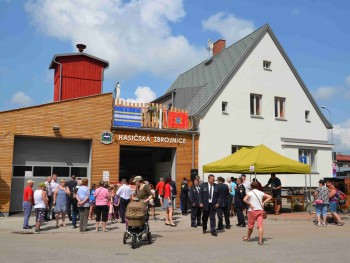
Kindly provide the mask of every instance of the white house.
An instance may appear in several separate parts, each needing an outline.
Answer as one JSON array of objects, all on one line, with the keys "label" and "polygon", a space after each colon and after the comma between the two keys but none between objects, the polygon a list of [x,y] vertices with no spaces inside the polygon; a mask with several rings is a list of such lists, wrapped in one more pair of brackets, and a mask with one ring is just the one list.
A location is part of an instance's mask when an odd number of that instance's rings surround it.
[{"label": "white house", "polygon": [[[212,57],[208,60],[202,62],[179,76],[163,96],[155,101],[165,103],[188,110],[194,124],[194,128],[200,132],[198,152],[199,173],[203,178],[202,165],[218,160],[232,153],[243,146],[253,146],[264,144],[273,150],[291,159],[298,160],[301,155],[307,155],[307,162],[312,166],[311,185],[316,186],[319,179],[332,176],[332,153],[333,145],[328,143],[328,129],[332,128],[331,124],[324,116],[271,29],[269,25],[265,25],[226,49],[224,40],[219,40],[214,44]],[[305,175],[286,174],[277,176],[281,179],[283,186],[294,187],[303,187],[305,183]],[[269,178],[268,174],[256,176],[263,185]],[[233,175],[225,174],[224,177]]]}]

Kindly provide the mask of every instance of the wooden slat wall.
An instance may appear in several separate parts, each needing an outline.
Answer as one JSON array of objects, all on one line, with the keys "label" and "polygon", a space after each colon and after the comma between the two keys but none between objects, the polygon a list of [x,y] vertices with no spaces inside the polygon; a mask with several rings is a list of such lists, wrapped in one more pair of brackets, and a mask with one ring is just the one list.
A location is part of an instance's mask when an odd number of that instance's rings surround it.
[{"label": "wooden slat wall", "polygon": [[[85,139],[90,139],[92,142],[92,149],[91,174],[92,182],[96,182],[102,178],[102,173],[106,170],[110,172],[110,181],[119,181],[119,161],[120,145],[129,145],[152,146],[147,143],[147,145],[142,145],[130,142],[116,143],[108,145],[100,143],[100,132],[111,129],[113,99],[111,94],[103,94],[94,96],[48,104],[22,109],[0,112],[0,208],[2,212],[9,212],[12,171],[14,139],[14,137],[19,135],[26,136],[39,136],[56,138]],[[177,161],[176,165],[178,193],[180,189],[181,179],[185,177],[189,178],[192,165],[192,139],[191,135],[178,135],[186,138],[186,144],[170,144],[154,143],[153,146],[162,147],[177,147]],[[198,162],[198,136],[195,137],[195,168],[197,168]],[[163,133],[156,133],[156,136],[163,136],[174,137],[174,134],[167,134],[165,129]],[[55,124],[60,126],[60,133],[55,133],[52,128]],[[138,135],[144,135],[138,130]],[[131,130],[130,135],[136,132]]]},{"label": "wooden slat wall", "polygon": [[[115,105],[118,106],[134,108],[133,107],[141,108],[142,114],[141,121],[141,125],[142,127],[153,128],[159,128],[161,127],[166,129],[170,129],[168,125],[167,118],[164,116],[170,112],[188,113],[184,109],[180,109],[175,107],[170,107],[170,109],[167,109],[167,106],[161,104],[151,103],[137,103],[129,102],[122,100],[117,100]],[[189,126],[182,130],[188,130],[192,127],[190,119],[188,120]],[[162,110],[163,116],[164,117],[160,118],[159,113],[160,110]],[[153,108],[154,110],[149,112],[149,108]]]}]

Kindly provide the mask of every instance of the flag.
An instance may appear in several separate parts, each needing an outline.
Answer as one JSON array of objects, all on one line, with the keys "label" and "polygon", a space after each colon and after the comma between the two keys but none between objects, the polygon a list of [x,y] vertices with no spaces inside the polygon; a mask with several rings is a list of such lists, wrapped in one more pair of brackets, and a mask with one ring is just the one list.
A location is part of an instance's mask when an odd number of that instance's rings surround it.
[{"label": "flag", "polygon": [[129,107],[115,106],[114,109],[114,115],[113,126],[120,126],[129,127],[140,128],[141,126],[142,115],[142,111],[140,107]]},{"label": "flag", "polygon": [[173,112],[169,111],[168,114],[168,128],[175,128],[184,129],[188,129],[188,113],[184,112]]}]

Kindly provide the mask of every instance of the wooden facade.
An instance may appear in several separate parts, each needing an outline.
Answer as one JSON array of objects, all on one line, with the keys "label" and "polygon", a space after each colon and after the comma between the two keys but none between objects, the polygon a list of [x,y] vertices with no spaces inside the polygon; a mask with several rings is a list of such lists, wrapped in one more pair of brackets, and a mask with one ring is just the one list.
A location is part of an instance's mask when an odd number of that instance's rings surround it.
[{"label": "wooden facade", "polygon": [[[113,143],[107,145],[100,142],[100,133],[106,130],[111,130],[113,112],[114,100],[111,93],[57,102],[20,109],[0,112],[0,208],[2,212],[8,212],[10,206],[11,182],[13,171],[13,160],[15,136],[73,139],[85,139],[91,141],[91,182],[97,182],[102,179],[103,171],[109,171],[110,177],[110,181],[119,181],[119,167],[120,147],[124,145],[156,147],[176,148],[176,181],[179,189],[183,177],[190,177],[191,168],[198,168],[198,135],[190,132],[169,130],[141,129],[131,129],[113,128],[114,139]],[[136,134],[139,136],[149,136],[151,141],[128,140]],[[61,128],[58,132],[52,129],[56,124]],[[168,138],[163,140],[153,138]],[[177,140],[169,138],[182,138]]]}]

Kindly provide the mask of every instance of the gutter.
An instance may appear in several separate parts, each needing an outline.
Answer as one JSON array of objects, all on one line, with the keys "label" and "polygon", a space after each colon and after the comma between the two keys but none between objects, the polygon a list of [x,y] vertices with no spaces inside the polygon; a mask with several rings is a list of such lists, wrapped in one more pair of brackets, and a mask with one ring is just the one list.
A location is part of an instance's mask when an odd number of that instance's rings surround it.
[{"label": "gutter", "polygon": [[59,86],[59,94],[58,98],[59,96],[58,100],[61,101],[61,97],[62,83],[62,64],[58,62],[54,59],[53,60],[54,62],[60,66],[60,72],[59,83],[60,81]]},{"label": "gutter", "polygon": [[101,83],[101,95],[103,92],[103,87],[104,75],[104,71],[109,68],[109,65],[106,65],[108,66],[102,69],[102,73],[100,74],[102,74],[101,79],[102,80]]}]

